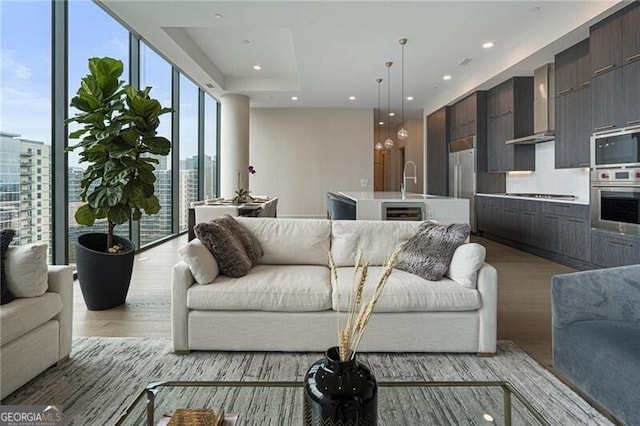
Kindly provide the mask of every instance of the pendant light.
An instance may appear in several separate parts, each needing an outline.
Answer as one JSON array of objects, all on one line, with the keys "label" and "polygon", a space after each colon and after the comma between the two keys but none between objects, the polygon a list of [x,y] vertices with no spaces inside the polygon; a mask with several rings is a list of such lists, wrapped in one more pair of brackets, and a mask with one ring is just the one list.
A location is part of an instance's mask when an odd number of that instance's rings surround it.
[{"label": "pendant light", "polygon": [[404,127],[404,47],[407,41],[407,38],[403,38],[399,40],[401,47],[401,115],[402,125],[401,129],[397,132],[398,139],[405,140],[408,136],[408,131]]},{"label": "pendant light", "polygon": [[376,126],[378,126],[377,135],[377,142],[375,145],[375,150],[381,151],[384,147],[384,146],[380,140],[380,98],[381,88],[381,82],[384,81],[380,78],[379,77],[376,81],[378,85],[378,105],[376,122]]},{"label": "pendant light", "polygon": [[[393,63],[391,62],[386,62],[385,65],[387,68],[388,79],[387,80],[388,91],[387,102],[387,112],[390,113],[390,68]],[[394,144],[393,140],[390,137],[390,126],[389,122],[391,121],[387,117],[387,138],[384,143],[384,147],[388,149],[392,148]]]}]

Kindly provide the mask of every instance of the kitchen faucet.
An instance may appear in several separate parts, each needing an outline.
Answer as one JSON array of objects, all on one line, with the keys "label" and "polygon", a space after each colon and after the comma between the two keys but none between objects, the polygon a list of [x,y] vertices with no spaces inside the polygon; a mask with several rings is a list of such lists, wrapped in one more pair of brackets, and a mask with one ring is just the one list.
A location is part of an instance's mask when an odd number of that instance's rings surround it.
[{"label": "kitchen faucet", "polygon": [[[406,187],[406,180],[409,179],[413,179],[413,183],[416,184],[417,182],[417,171],[416,164],[412,161],[410,160],[405,163],[403,170],[403,180],[401,184],[401,194],[403,198],[405,197]],[[413,176],[407,176],[406,174],[407,170],[407,166],[410,166],[408,165],[413,165]]]}]

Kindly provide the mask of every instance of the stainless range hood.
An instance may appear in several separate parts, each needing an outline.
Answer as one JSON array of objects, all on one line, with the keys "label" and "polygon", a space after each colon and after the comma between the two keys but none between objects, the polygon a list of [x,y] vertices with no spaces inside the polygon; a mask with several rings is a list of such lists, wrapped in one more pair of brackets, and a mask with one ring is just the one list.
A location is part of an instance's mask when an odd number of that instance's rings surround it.
[{"label": "stainless range hood", "polygon": [[533,144],[543,142],[551,141],[555,139],[555,67],[553,63],[548,63],[534,71],[534,134],[516,139],[507,140],[505,144]]}]

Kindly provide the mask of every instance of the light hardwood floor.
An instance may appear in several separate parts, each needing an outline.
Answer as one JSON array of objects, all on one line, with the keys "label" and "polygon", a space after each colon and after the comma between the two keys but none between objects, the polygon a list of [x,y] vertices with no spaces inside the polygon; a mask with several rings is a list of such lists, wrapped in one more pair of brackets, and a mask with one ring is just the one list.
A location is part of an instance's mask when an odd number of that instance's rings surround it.
[{"label": "light hardwood floor", "polygon": [[[550,293],[551,277],[556,274],[574,271],[567,267],[483,238],[474,237],[473,240],[485,246],[487,250],[487,261],[498,270],[498,338],[512,340],[545,367],[551,367],[551,316]],[[136,257],[132,281],[126,305],[114,309],[102,311],[88,311],[76,281],[74,288],[74,336],[167,337],[171,336],[170,311],[170,285],[171,269],[178,259],[177,249],[187,241],[187,236],[183,235],[141,253]]]}]

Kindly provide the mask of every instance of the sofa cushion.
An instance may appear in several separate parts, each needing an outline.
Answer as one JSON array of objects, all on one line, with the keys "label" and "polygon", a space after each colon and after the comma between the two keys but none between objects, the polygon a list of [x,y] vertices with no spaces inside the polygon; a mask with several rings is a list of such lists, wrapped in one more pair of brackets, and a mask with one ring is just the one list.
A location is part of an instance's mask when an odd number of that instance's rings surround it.
[{"label": "sofa cushion", "polygon": [[215,221],[196,224],[194,228],[195,234],[212,253],[218,264],[221,273],[231,277],[240,277],[246,275],[253,265],[239,238],[223,225]]},{"label": "sofa cushion", "polygon": [[477,274],[484,263],[486,255],[486,250],[482,245],[475,243],[467,243],[460,246],[455,250],[447,271],[445,276],[455,281],[461,285],[468,288],[475,289],[477,282]]},{"label": "sofa cushion", "polygon": [[10,303],[4,305],[0,311],[0,344],[4,345],[25,334],[48,321],[62,311],[62,301],[59,294],[51,292],[47,292],[42,295],[37,297],[23,298],[19,298]]},{"label": "sofa cushion", "polygon": [[264,251],[264,256],[259,260],[258,264],[285,265],[328,265],[328,253],[330,245],[331,221],[321,219],[255,218],[237,217],[237,221],[248,229],[258,240]]},{"label": "sofa cushion", "polygon": [[220,271],[217,263],[211,251],[197,238],[178,249],[178,252],[182,259],[189,267],[193,276],[198,284],[207,284],[213,281],[218,275]]},{"label": "sofa cushion", "polygon": [[[390,275],[375,308],[376,312],[412,312],[467,311],[476,310],[481,307],[481,299],[478,290],[466,288],[447,278],[437,281],[429,281],[407,272],[395,269]],[[337,267],[338,283],[333,285],[332,298],[332,308],[347,311],[353,287],[355,267],[350,267]],[[363,301],[369,301],[383,269],[383,266],[369,266],[363,294]]]},{"label": "sofa cushion", "polygon": [[422,222],[398,221],[332,221],[331,253],[337,266],[354,266],[358,249],[362,249],[365,260],[371,265],[384,265],[397,246],[401,245],[412,237]]},{"label": "sofa cushion", "polygon": [[[330,309],[331,303],[330,269],[324,266],[306,265],[256,265],[245,277],[233,278],[221,275],[216,278],[211,285],[203,285],[195,284],[189,288],[187,295],[187,305],[188,309],[207,310],[246,310],[298,312],[321,311]],[[287,329],[283,324],[283,330]]]},{"label": "sofa cushion", "polygon": [[470,229],[469,224],[459,224],[439,225],[429,222],[424,222],[419,228],[416,234],[403,246],[395,268],[415,274],[427,280],[440,280],[448,270],[454,251],[469,237]]},{"label": "sofa cushion", "polygon": [[8,286],[12,294],[18,298],[27,298],[40,296],[44,294],[48,288],[47,273],[48,275],[47,256],[47,243],[33,243],[20,246],[7,248],[5,263],[5,270]]}]

